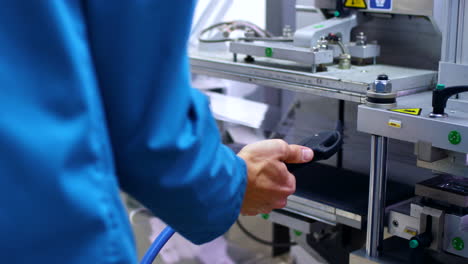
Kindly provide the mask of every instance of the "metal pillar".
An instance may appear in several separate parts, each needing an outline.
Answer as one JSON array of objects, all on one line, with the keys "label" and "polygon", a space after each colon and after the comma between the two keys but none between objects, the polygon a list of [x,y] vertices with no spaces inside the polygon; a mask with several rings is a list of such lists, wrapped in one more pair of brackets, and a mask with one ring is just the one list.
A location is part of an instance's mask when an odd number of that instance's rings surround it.
[{"label": "metal pillar", "polygon": [[387,174],[387,156],[388,138],[376,135],[372,135],[371,142],[371,157],[370,180],[369,194],[368,215],[367,227],[366,248],[367,255],[371,257],[378,257],[382,249],[384,222],[386,194]]},{"label": "metal pillar", "polygon": [[[279,224],[273,223],[273,242],[276,244],[286,244],[290,243],[290,234],[289,227],[284,226]],[[290,251],[290,246],[273,246],[272,251],[272,256],[275,257],[282,255]]]},{"label": "metal pillar", "polygon": [[282,36],[284,26],[289,25],[293,31],[295,30],[296,10],[296,0],[288,0],[286,1],[282,0],[270,0],[266,2],[266,29],[270,32],[277,36]]}]

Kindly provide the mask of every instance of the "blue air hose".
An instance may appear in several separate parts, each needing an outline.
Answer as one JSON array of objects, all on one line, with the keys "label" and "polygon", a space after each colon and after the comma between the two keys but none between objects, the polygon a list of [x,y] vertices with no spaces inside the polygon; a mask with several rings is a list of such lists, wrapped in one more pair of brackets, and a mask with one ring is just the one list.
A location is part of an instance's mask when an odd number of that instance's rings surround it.
[{"label": "blue air hose", "polygon": [[152,264],[154,260],[162,248],[173,235],[176,232],[169,226],[167,226],[159,235],[153,242],[144,256],[141,261],[140,264]]}]

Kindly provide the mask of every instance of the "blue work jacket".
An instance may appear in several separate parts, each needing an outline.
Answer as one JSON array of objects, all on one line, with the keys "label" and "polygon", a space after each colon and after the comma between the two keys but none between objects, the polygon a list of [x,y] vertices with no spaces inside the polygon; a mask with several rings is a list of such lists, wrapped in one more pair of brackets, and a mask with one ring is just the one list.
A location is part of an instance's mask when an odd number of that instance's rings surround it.
[{"label": "blue work jacket", "polygon": [[206,98],[191,87],[186,44],[195,2],[186,0],[9,0],[0,2],[0,263],[18,263],[136,263],[136,257],[134,241],[126,212],[119,197],[119,188],[128,192],[181,234],[196,243],[206,242],[224,233],[238,216],[245,189],[246,164],[222,144]]}]

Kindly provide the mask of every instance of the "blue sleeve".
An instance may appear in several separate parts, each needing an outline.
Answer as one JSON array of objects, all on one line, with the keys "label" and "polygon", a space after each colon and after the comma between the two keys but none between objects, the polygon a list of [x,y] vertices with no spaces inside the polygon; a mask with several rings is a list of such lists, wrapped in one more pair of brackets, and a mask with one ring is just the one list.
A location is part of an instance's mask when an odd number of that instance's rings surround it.
[{"label": "blue sleeve", "polygon": [[190,75],[186,44],[190,28],[194,2],[185,0],[160,1],[156,0],[122,0],[118,1],[88,1],[84,10],[86,19],[89,42],[91,46],[95,68],[105,108],[109,132],[111,136],[114,157],[121,187],[148,207],[158,216],[184,236],[196,243],[206,242],[224,233],[238,217],[246,186],[246,168],[244,162],[220,142],[220,137],[206,98],[190,86]]}]

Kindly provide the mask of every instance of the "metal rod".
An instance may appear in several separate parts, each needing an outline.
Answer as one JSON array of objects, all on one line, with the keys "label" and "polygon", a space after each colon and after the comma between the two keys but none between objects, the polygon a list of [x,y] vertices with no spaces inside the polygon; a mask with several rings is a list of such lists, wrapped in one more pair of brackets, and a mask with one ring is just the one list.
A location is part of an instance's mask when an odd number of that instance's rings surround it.
[{"label": "metal rod", "polygon": [[383,236],[384,220],[386,195],[387,173],[387,156],[388,138],[380,136],[372,135],[371,142],[371,157],[370,180],[369,194],[368,215],[367,228],[366,251],[367,255],[371,257],[378,257],[382,249]]},{"label": "metal rod", "polygon": [[[337,129],[342,135],[344,134],[344,130],[345,114],[344,115],[345,107],[345,101],[343,100],[339,100],[338,117],[338,122]],[[340,149],[337,153],[336,167],[341,169],[342,167],[343,169],[343,150],[341,147]]]}]

